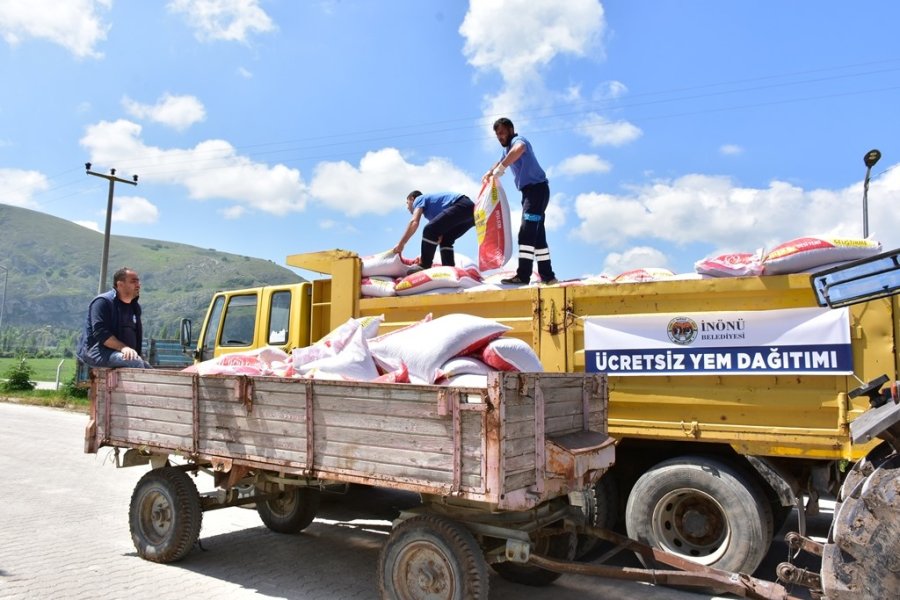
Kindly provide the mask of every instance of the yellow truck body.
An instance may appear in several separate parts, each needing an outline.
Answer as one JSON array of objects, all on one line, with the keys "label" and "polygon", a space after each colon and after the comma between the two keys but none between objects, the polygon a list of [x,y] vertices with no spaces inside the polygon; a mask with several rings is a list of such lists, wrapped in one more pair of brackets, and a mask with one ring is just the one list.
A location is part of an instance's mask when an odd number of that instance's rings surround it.
[{"label": "yellow truck body", "polygon": [[[869,406],[865,397],[850,398],[849,392],[863,383],[884,374],[895,380],[899,369],[897,296],[849,307],[849,323],[854,375],[747,375],[609,376],[609,432],[619,443],[620,496],[623,503],[635,481],[673,457],[703,455],[729,459],[751,496],[771,503],[759,512],[765,536],[777,531],[789,505],[805,495],[815,499],[820,490],[835,488],[839,460],[854,461],[864,456],[873,446],[851,446],[848,424]],[[585,371],[585,319],[600,316],[754,311],[817,306],[808,275],[676,280],[636,283],[533,287],[465,293],[379,298],[360,298],[361,261],[355,253],[337,250],[287,256],[288,265],[329,276],[300,284],[223,292],[215,297],[200,335],[199,360],[271,344],[288,349],[307,345],[353,317],[384,315],[383,331],[405,326],[427,316],[466,313],[493,319],[511,327],[509,334],[530,342],[547,372]],[[228,338],[222,313],[241,298],[256,298],[252,339]],[[684,541],[697,550],[685,553],[690,559],[707,552],[721,554],[721,542],[697,541],[686,533],[684,539],[671,539],[670,551],[678,551]],[[736,570],[755,568],[753,552],[741,562],[715,565]],[[280,294],[280,316],[272,326],[272,301]]]}]

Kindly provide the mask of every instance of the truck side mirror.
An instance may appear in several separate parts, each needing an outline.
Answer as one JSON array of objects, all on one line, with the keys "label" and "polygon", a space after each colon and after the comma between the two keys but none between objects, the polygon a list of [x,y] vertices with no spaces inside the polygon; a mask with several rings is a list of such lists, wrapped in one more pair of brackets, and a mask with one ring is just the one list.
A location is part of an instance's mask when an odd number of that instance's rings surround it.
[{"label": "truck side mirror", "polygon": [[191,346],[192,332],[192,323],[190,319],[184,318],[181,320],[180,337],[180,342],[183,349],[186,350]]}]

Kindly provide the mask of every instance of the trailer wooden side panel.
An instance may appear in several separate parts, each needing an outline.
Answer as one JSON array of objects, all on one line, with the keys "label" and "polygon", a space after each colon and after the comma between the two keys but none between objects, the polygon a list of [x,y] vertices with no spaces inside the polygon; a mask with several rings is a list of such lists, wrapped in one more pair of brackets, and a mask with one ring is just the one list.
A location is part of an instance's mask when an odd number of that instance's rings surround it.
[{"label": "trailer wooden side panel", "polygon": [[[578,374],[493,374],[487,390],[418,385],[379,384],[218,375],[205,376],[189,373],[97,369],[92,382],[93,413],[86,440],[87,452],[108,445],[181,455],[224,472],[238,465],[303,477],[370,484],[432,494],[457,496],[506,508],[527,508],[543,501],[547,439],[583,431],[606,433],[606,390],[603,377]],[[571,472],[555,489],[601,473]]]}]

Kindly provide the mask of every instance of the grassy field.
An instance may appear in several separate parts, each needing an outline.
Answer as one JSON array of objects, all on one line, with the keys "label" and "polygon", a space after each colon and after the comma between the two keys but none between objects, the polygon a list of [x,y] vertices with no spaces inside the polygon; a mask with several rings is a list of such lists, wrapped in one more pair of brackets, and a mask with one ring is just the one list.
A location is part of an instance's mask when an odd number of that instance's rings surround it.
[{"label": "grassy field", "polygon": [[[62,360],[63,362],[62,367],[60,369],[60,383],[68,382],[75,375],[76,362],[74,358],[67,359],[55,358],[29,358],[25,361],[34,371],[33,381],[46,381],[55,382],[57,375],[57,368]],[[0,378],[4,378],[7,371],[12,367],[18,364],[19,359],[13,358],[0,358]]]}]

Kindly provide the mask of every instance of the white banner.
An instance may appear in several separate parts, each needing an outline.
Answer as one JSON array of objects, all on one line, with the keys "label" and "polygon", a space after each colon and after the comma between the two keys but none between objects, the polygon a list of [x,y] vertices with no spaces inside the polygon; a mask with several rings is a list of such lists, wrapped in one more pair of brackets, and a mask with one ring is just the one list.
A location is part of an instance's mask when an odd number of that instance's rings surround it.
[{"label": "white banner", "polygon": [[852,359],[848,309],[798,308],[757,311],[648,314],[590,317],[585,319],[585,349],[586,371],[614,375],[781,374],[852,374]]}]

